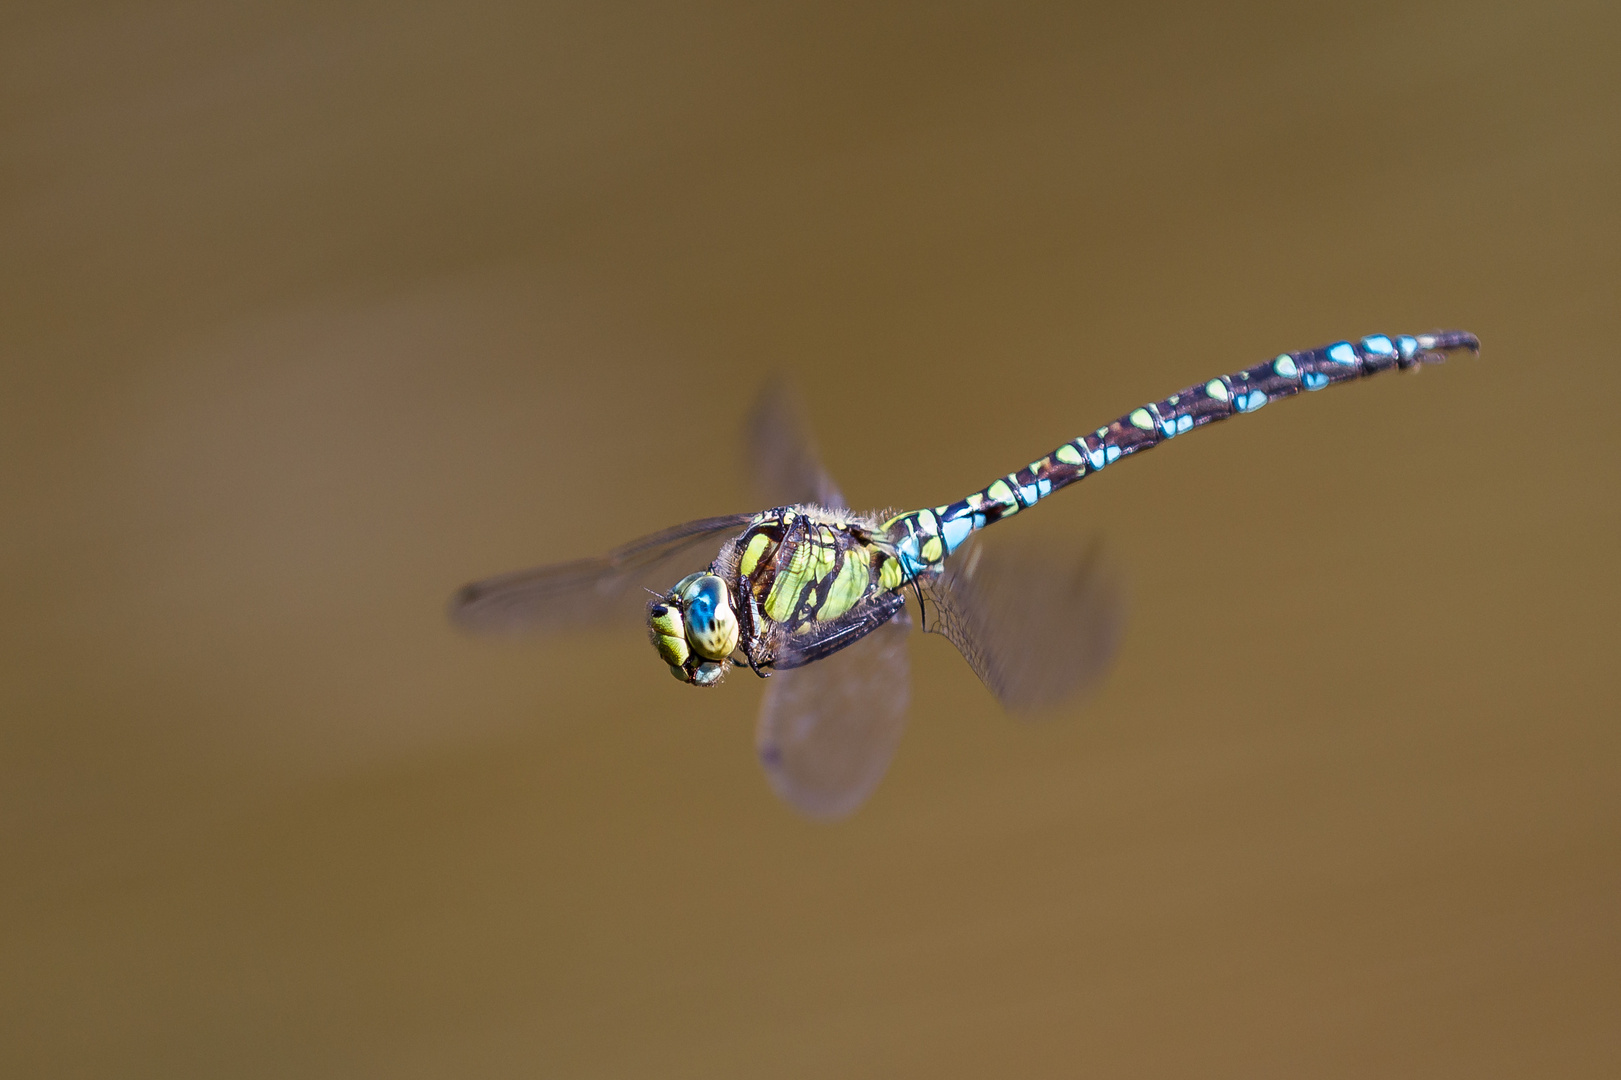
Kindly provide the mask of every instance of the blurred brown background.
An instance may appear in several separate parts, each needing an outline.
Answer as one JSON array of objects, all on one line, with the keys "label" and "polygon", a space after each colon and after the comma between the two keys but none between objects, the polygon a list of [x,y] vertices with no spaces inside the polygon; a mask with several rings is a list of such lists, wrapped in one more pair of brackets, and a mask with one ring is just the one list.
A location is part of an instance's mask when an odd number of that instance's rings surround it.
[{"label": "blurred brown background", "polygon": [[[19,1077],[868,1076],[1612,1076],[1621,1071],[1621,799],[1616,657],[1621,275],[1621,18],[1614,3],[1297,5],[533,5],[477,1],[429,6],[170,3],[6,6],[0,38],[0,1074]],[[833,468],[857,506],[942,503],[1145,401],[1292,347],[1445,325],[1478,332],[1484,356],[1291,402],[1144,457],[1003,528],[1108,541],[1132,577],[1135,616],[1114,675],[1096,700],[1040,726],[1007,720],[943,639],[917,640],[912,724],[890,777],[858,817],[834,828],[805,823],[772,798],[752,759],[753,679],[702,694],[675,686],[638,633],[506,646],[460,638],[441,614],[450,589],[474,575],[586,554],[686,518],[747,508],[729,437],[766,370],[795,372]]]}]

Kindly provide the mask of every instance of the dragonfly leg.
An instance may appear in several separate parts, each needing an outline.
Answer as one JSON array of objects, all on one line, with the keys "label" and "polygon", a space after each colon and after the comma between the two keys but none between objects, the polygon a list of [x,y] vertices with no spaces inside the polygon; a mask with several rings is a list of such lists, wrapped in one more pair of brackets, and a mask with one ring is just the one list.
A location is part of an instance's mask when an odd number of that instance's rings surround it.
[{"label": "dragonfly leg", "polygon": [[911,582],[919,606],[920,616],[920,625],[922,632],[928,632],[927,627],[927,618],[925,602],[919,585],[916,577],[914,577]]}]

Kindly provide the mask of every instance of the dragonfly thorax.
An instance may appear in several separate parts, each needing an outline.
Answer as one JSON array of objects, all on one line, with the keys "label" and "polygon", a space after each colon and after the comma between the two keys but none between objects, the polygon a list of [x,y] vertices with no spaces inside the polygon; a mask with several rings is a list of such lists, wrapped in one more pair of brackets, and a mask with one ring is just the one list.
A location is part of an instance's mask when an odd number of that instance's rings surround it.
[{"label": "dragonfly thorax", "polygon": [[797,505],[758,513],[742,534],[727,545],[708,572],[689,575],[649,607],[649,631],[656,650],[682,682],[708,686],[719,681],[732,661],[746,662],[759,674],[772,667],[794,667],[848,644],[882,623],[893,613],[893,605],[874,611],[874,599],[897,589],[907,577],[887,533],[873,520],[844,511]]}]

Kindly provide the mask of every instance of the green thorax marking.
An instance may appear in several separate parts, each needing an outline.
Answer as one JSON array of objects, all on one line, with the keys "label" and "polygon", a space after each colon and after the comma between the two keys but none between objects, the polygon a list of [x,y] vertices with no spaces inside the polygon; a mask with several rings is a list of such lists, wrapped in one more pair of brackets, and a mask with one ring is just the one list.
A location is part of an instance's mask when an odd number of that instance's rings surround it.
[{"label": "green thorax marking", "polygon": [[883,583],[885,565],[896,562],[868,527],[844,518],[785,507],[759,515],[738,540],[735,585],[741,601],[765,618],[791,631],[841,617],[866,596],[894,587]]}]

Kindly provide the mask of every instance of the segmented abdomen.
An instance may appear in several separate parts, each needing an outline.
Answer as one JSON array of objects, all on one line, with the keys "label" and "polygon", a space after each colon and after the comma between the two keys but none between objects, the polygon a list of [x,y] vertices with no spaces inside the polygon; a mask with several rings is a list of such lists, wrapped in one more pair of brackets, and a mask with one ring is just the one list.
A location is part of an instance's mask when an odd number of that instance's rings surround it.
[{"label": "segmented abdomen", "polygon": [[1439,331],[1428,335],[1369,336],[1356,343],[1341,341],[1317,349],[1281,354],[1270,361],[1184,389],[1164,400],[1145,405],[1094,432],[1065,443],[1046,456],[953,504],[901,515],[885,524],[909,578],[939,563],[976,530],[1030,506],[1060,488],[1128,456],[1198,427],[1236,414],[1256,411],[1273,400],[1395,368],[1404,369],[1442,360],[1447,352],[1465,348],[1478,353],[1478,338],[1464,331]]}]

